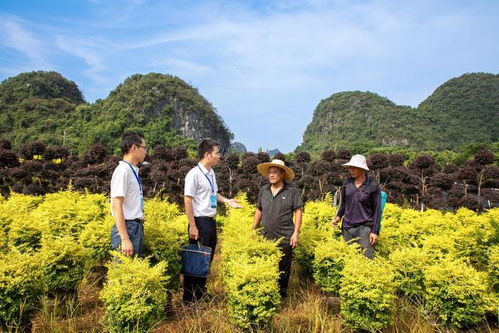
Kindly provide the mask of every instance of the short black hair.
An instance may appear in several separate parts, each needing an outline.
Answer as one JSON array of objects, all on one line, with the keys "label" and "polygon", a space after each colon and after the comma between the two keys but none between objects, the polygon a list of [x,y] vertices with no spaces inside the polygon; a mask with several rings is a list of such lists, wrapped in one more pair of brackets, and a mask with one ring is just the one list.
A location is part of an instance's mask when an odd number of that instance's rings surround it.
[{"label": "short black hair", "polygon": [[199,144],[198,149],[197,155],[199,160],[203,159],[205,154],[205,153],[209,153],[213,152],[214,148],[215,147],[219,147],[219,144],[213,140],[205,139]]},{"label": "short black hair", "polygon": [[123,155],[127,154],[130,150],[133,144],[138,145],[142,145],[142,139],[146,139],[142,133],[138,132],[125,132],[123,135],[121,145],[121,150]]}]

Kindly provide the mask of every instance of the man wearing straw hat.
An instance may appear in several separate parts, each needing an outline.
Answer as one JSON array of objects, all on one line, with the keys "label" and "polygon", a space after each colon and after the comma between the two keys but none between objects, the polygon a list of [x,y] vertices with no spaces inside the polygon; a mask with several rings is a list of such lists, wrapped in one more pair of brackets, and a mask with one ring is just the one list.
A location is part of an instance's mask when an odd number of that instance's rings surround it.
[{"label": "man wearing straw hat", "polygon": [[[281,296],[285,297],[287,290],[290,275],[292,255],[292,249],[298,245],[300,229],[302,217],[302,210],[303,204],[300,192],[298,188],[289,183],[295,176],[293,170],[286,166],[282,160],[275,159],[271,162],[261,163],[256,167],[260,174],[268,178],[269,183],[261,187],[259,192],[256,211],[254,217],[253,229],[256,229],[261,221],[263,225],[263,229],[262,233],[265,238],[273,240],[281,239],[279,246],[283,254],[280,261],[279,266],[280,275],[279,282]],[[293,214],[295,217],[295,223],[293,223]]]},{"label": "man wearing straw hat", "polygon": [[381,193],[380,188],[375,179],[367,174],[368,169],[365,156],[360,155],[354,155],[348,163],[342,165],[349,168],[350,178],[345,181],[341,190],[341,195],[342,201],[336,217],[332,221],[333,226],[336,226],[343,217],[342,230],[343,239],[348,242],[355,239],[364,251],[365,256],[372,259],[374,254],[374,246],[377,241],[379,232],[381,212]]}]

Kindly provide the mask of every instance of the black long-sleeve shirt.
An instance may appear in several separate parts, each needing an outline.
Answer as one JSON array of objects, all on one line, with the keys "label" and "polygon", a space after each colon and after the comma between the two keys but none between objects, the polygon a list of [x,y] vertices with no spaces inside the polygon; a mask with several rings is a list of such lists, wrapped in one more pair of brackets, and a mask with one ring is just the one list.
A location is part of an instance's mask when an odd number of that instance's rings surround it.
[{"label": "black long-sleeve shirt", "polygon": [[366,175],[366,179],[362,185],[358,188],[356,188],[353,178],[347,179],[343,185],[341,190],[342,198],[341,204],[337,216],[340,217],[346,216],[343,220],[343,228],[349,228],[356,227],[360,225],[366,225],[371,227],[371,233],[379,234],[380,221],[381,215],[381,195],[380,187],[372,177]]}]

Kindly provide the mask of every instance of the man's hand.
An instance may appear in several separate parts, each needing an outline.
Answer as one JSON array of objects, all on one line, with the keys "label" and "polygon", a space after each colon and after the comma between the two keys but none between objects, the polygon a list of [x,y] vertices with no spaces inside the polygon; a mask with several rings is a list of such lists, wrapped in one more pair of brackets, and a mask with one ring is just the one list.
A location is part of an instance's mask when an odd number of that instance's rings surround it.
[{"label": "man's hand", "polygon": [[230,199],[226,201],[226,205],[227,203],[230,207],[238,209],[243,208],[243,206],[238,203],[241,201],[233,199]]},{"label": "man's hand", "polygon": [[335,227],[337,226],[341,219],[339,216],[335,216],[332,220],[332,226]]},{"label": "man's hand", "polygon": [[131,243],[130,239],[125,239],[127,240],[122,240],[121,249],[122,253],[126,256],[132,256],[134,250],[132,242]]},{"label": "man's hand", "polygon": [[299,242],[299,237],[298,233],[293,233],[293,234],[290,240],[290,244],[292,248],[296,248]]},{"label": "man's hand", "polygon": [[370,233],[370,244],[372,245],[376,244],[378,239],[378,235],[374,233]]},{"label": "man's hand", "polygon": [[199,232],[196,226],[195,225],[193,226],[189,226],[189,238],[191,239],[198,240],[199,236]]}]

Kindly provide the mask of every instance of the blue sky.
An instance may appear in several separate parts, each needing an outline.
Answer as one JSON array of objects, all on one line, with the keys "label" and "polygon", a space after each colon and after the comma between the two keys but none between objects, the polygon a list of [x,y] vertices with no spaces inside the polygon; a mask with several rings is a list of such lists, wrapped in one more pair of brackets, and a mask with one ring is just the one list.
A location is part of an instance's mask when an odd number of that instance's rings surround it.
[{"label": "blue sky", "polygon": [[235,1],[84,0],[46,1],[0,0],[0,80],[30,70],[54,70],[76,82],[89,102],[105,97],[125,78],[135,73],[161,72],[178,76],[198,89],[216,108],[234,134],[235,140],[244,143],[250,150],[279,148],[283,152],[291,151],[301,143],[304,130],[312,119],[313,111],[320,101],[336,92],[352,90],[372,91],[399,104],[416,106],[447,80],[467,72],[499,72],[499,0],[426,1],[352,0],[323,1],[319,0]]}]

